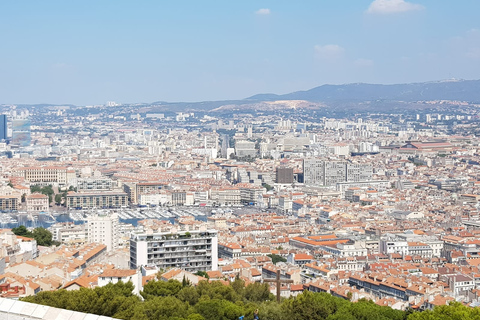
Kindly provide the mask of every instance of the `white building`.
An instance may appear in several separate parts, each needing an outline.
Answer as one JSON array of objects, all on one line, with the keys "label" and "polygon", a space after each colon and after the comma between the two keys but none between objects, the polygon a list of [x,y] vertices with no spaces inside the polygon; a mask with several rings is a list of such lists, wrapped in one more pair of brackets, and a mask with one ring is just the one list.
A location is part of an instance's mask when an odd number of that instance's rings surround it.
[{"label": "white building", "polygon": [[409,249],[408,242],[406,241],[398,241],[388,238],[386,239],[381,239],[380,244],[380,252],[385,254],[398,253],[404,255],[408,255],[409,253]]},{"label": "white building", "polygon": [[114,284],[120,281],[126,283],[131,281],[134,286],[133,293],[139,295],[142,288],[142,278],[140,270],[132,270],[126,269],[128,270],[118,269],[107,269],[102,272],[98,277],[98,287],[102,287],[110,283]]},{"label": "white building", "polygon": [[115,212],[109,215],[107,214],[97,214],[89,216],[87,219],[88,237],[87,237],[89,242],[101,243],[107,246],[107,251],[118,248],[119,236],[119,220],[118,216]]},{"label": "white building", "polygon": [[161,269],[165,269],[177,267],[190,272],[217,270],[218,264],[218,244],[217,231],[204,228],[199,230],[181,231],[173,228],[165,232],[154,232],[151,230],[141,233],[132,233],[130,240],[130,269],[136,269],[146,265],[154,265]]}]

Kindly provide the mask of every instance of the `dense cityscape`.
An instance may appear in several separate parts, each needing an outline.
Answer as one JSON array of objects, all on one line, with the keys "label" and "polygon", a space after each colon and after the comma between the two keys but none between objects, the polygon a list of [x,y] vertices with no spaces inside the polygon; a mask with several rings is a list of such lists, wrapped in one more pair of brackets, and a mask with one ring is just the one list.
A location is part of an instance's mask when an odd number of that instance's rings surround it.
[{"label": "dense cityscape", "polygon": [[[427,310],[454,300],[475,308],[479,302],[480,266],[478,235],[480,231],[478,140],[473,133],[478,125],[478,106],[467,102],[451,101],[423,101],[431,107],[425,112],[410,114],[353,114],[344,118],[328,118],[306,101],[274,101],[275,111],[247,111],[243,114],[203,110],[159,113],[155,105],[145,106],[119,105],[113,102],[93,107],[4,105],[1,118],[2,146],[2,183],[0,200],[2,231],[1,285],[3,297],[20,298],[47,291],[102,287],[111,282],[131,281],[137,294],[161,272],[163,281],[188,279],[194,286],[204,280],[230,282],[241,279],[247,283],[267,283],[273,294],[281,282],[280,297],[293,297],[304,291],[326,292],[353,302],[365,299],[400,310]],[[45,227],[51,234],[49,242],[40,244],[34,232]],[[279,271],[280,282],[264,282],[276,277]],[[32,236],[26,238],[24,224]]]}]

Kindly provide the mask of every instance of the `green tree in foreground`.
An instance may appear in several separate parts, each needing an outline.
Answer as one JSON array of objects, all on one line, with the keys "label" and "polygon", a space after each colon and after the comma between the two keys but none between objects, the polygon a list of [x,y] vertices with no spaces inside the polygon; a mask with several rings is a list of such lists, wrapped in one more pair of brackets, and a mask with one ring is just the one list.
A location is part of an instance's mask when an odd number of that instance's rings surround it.
[{"label": "green tree in foreground", "polygon": [[438,320],[463,320],[480,319],[480,309],[467,307],[459,303],[438,307],[432,311],[414,312],[395,310],[389,307],[379,306],[372,301],[362,300],[355,303],[324,293],[314,293],[307,291],[295,297],[284,299],[280,304],[274,301],[267,284],[254,283],[245,287],[242,280],[238,279],[230,285],[225,285],[218,281],[202,281],[196,286],[182,286],[181,282],[175,280],[165,281],[151,281],[145,285],[142,294],[144,301],[132,293],[134,284],[121,282],[94,289],[82,289],[75,291],[60,290],[53,292],[41,292],[35,296],[26,297],[21,300],[60,308],[129,320],[229,320],[244,315],[246,319],[252,319],[254,310],[259,309],[259,317],[263,320]]},{"label": "green tree in foreground", "polygon": [[447,305],[435,307],[433,311],[429,310],[421,312],[417,312],[413,313],[408,316],[408,320],[475,320],[480,319],[480,308],[470,308],[465,306],[458,302],[453,302]]}]

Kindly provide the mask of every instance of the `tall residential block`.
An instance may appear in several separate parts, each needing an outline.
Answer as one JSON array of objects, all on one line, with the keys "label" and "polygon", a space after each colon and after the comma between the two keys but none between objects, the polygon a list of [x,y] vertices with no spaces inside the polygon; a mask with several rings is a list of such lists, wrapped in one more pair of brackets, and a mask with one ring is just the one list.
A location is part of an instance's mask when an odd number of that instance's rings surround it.
[{"label": "tall residential block", "polygon": [[140,233],[132,233],[130,239],[130,269],[136,269],[142,266],[156,266],[161,269],[165,269],[177,267],[190,272],[217,270],[218,266],[218,239],[216,230],[201,230],[179,231],[174,228],[160,232],[149,231]]},{"label": "tall residential block", "polygon": [[87,238],[89,242],[99,243],[107,246],[107,251],[118,248],[119,238],[119,219],[117,213],[112,213],[110,214],[98,214],[90,215],[87,219],[87,225],[88,233]]}]

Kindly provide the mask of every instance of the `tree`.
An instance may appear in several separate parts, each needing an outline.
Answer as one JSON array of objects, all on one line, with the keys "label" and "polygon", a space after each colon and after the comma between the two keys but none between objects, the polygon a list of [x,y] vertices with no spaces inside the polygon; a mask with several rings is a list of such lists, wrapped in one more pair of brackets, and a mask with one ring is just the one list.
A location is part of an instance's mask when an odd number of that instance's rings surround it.
[{"label": "tree", "polygon": [[273,189],[274,188],[270,185],[266,183],[263,183],[262,185],[265,189],[266,187],[267,192]]},{"label": "tree", "polygon": [[256,282],[248,285],[245,289],[245,293],[244,295],[246,300],[250,301],[255,302],[274,301],[275,297],[270,291],[270,287],[267,283],[263,283],[261,284]]},{"label": "tree", "polygon": [[34,229],[33,234],[34,239],[36,240],[38,245],[43,246],[51,246],[52,244],[52,233],[46,229],[42,227],[39,227]]},{"label": "tree", "polygon": [[12,231],[15,235],[22,236],[30,238],[34,238],[32,232],[28,231],[28,229],[23,225],[19,225],[21,226],[12,229]]},{"label": "tree", "polygon": [[203,271],[197,271],[195,274],[195,275],[203,277],[207,279],[209,279],[209,276],[207,272]]},{"label": "tree", "polygon": [[218,299],[208,300],[200,301],[195,307],[195,311],[205,318],[205,320],[225,320],[238,319],[243,313],[243,309],[239,306],[229,301]]},{"label": "tree", "polygon": [[190,280],[188,280],[185,276],[184,274],[182,281],[182,287],[186,287],[191,286],[191,284]]},{"label": "tree", "polygon": [[272,263],[277,264],[279,262],[287,262],[287,259],[279,255],[275,254],[270,254],[266,256],[270,257],[272,259]]},{"label": "tree", "polygon": [[415,312],[409,315],[407,319],[410,320],[431,320],[435,319],[442,320],[471,320],[480,318],[480,310],[477,308],[469,308],[458,302],[452,302],[448,305],[440,306],[435,307],[433,311],[429,310],[421,312]]},{"label": "tree", "polygon": [[62,198],[62,194],[56,194],[55,197],[55,203],[58,205],[60,205],[62,201],[63,197]]},{"label": "tree", "polygon": [[189,286],[190,287],[185,287],[181,290],[180,290],[176,296],[179,300],[187,303],[191,306],[193,306],[197,303],[198,303],[200,297],[195,287]]},{"label": "tree", "polygon": [[10,180],[7,185],[12,188],[13,188],[13,184]]},{"label": "tree", "polygon": [[141,294],[145,299],[156,296],[171,296],[175,295],[183,288],[181,283],[179,281],[175,280],[164,281],[158,280],[154,280],[149,282],[145,285],[143,290]]},{"label": "tree", "polygon": [[92,289],[83,288],[75,291],[60,290],[56,291],[42,291],[36,295],[23,298],[24,301],[65,309],[87,313],[91,313],[104,316],[111,317],[115,316],[119,318],[128,319],[136,319],[128,316],[132,314],[133,309],[140,301],[139,297],[132,293],[133,285],[131,282],[123,283],[121,281],[115,284],[110,283],[105,286]]},{"label": "tree", "polygon": [[35,185],[30,187],[31,193],[36,193],[34,192],[41,193],[48,196],[49,198],[49,202],[50,204],[53,200],[54,191],[52,187],[52,185],[42,187],[37,185]]},{"label": "tree", "polygon": [[169,296],[167,297],[154,297],[145,301],[140,308],[136,308],[132,319],[173,319],[178,318],[182,319],[187,317],[188,305],[180,300],[173,296]]}]

